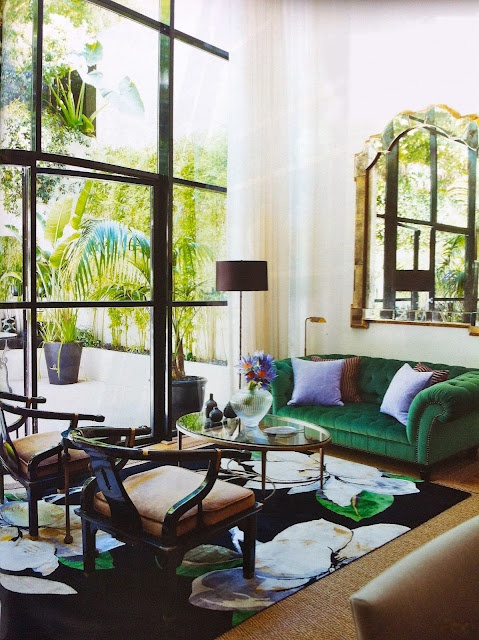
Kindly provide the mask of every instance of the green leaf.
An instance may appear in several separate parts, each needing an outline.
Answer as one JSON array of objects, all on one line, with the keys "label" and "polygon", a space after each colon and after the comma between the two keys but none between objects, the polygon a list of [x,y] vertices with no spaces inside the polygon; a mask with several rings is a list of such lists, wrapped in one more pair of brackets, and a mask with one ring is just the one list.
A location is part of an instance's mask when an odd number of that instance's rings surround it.
[{"label": "green leaf", "polygon": [[[104,552],[99,554],[96,558],[95,563],[95,568],[101,570],[106,570],[114,568],[114,564],[113,559],[110,552]],[[74,569],[83,570],[84,566],[83,560],[73,560],[69,558],[63,558],[59,557],[58,559],[60,563],[64,564],[64,565]]]},{"label": "green leaf", "polygon": [[93,186],[93,180],[86,180],[83,187],[78,195],[76,203],[70,223],[72,227],[77,230],[79,229],[86,206],[89,197]]},{"label": "green leaf", "polygon": [[316,497],[319,503],[327,509],[333,512],[358,522],[364,519],[372,517],[384,511],[392,505],[394,501],[394,496],[377,494],[366,491],[362,491],[359,495],[352,499],[351,504],[347,507],[342,507],[331,501],[321,498],[318,494]]},{"label": "green leaf", "polygon": [[143,115],[144,111],[144,106],[135,84],[127,76],[119,82],[119,92],[105,90],[101,92],[103,97],[104,97],[121,112],[133,115]]},{"label": "green leaf", "polygon": [[72,244],[78,240],[80,236],[80,232],[75,232],[77,233],[72,234],[67,238],[63,241],[57,244],[55,248],[50,257],[50,264],[55,268],[60,268],[64,263],[69,248]]},{"label": "green leaf", "polygon": [[98,41],[91,44],[86,44],[83,50],[80,55],[84,58],[86,62],[89,67],[96,65],[97,63],[101,61],[103,54],[103,48],[102,44]]},{"label": "green leaf", "polygon": [[239,611],[235,611],[233,612],[232,621],[232,627],[234,627],[248,619],[254,616],[257,612],[256,610],[243,610]]},{"label": "green leaf", "polygon": [[196,577],[213,571],[226,570],[241,566],[243,563],[243,558],[237,558],[228,562],[211,564],[197,565],[180,565],[176,571],[177,575],[192,577]]},{"label": "green leaf", "polygon": [[425,481],[423,480],[418,478],[414,478],[406,475],[398,475],[390,473],[384,472],[383,470],[382,474],[383,476],[397,479],[401,479],[413,482],[414,483],[421,483]]},{"label": "green leaf", "polygon": [[54,203],[49,212],[46,221],[44,234],[47,241],[49,241],[54,247],[62,236],[64,228],[70,221],[72,213],[74,201],[74,197],[67,197]]}]

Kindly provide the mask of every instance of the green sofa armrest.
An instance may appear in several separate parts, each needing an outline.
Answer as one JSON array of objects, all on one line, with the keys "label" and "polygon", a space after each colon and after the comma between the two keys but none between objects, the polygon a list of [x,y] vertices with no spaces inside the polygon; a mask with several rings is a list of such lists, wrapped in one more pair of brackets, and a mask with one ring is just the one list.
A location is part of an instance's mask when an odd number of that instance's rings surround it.
[{"label": "green sofa armrest", "polygon": [[281,407],[285,406],[292,396],[294,385],[294,376],[290,358],[276,361],[276,368],[277,376],[273,381],[270,388],[273,398],[272,411],[275,415]]},{"label": "green sofa armrest", "polygon": [[447,381],[436,384],[423,390],[414,398],[409,410],[407,425],[407,434],[409,442],[413,444],[417,440],[419,430],[430,428],[434,422],[446,423],[450,422],[479,409],[479,370],[475,370],[460,375]]}]

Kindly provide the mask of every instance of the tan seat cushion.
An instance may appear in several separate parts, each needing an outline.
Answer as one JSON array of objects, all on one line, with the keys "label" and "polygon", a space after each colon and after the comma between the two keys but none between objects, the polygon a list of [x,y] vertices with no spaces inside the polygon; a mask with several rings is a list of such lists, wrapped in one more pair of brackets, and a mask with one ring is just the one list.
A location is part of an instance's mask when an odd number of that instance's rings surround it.
[{"label": "tan seat cushion", "polygon": [[[27,467],[29,462],[33,456],[39,453],[60,445],[62,440],[60,432],[47,432],[30,435],[13,441],[14,446],[20,461],[20,471],[25,477],[27,474]],[[80,469],[84,469],[88,466],[89,459],[88,455],[83,451],[74,449],[69,449],[70,456],[69,467],[71,473],[74,473]],[[55,474],[58,466],[58,455],[54,454],[41,462],[38,468],[38,473],[39,477],[43,477]]]},{"label": "tan seat cushion", "polygon": [[[124,480],[123,484],[128,495],[137,509],[142,521],[143,530],[155,536],[161,536],[164,519],[167,512],[175,503],[181,500],[201,484],[202,480],[201,474],[181,467],[165,466],[133,475]],[[213,488],[203,501],[204,522],[208,527],[224,520],[251,507],[255,504],[255,496],[253,491],[218,479]],[[197,524],[197,508],[195,507],[184,514],[180,520],[177,533],[181,536],[195,528]],[[95,495],[94,508],[106,516],[110,516],[110,510],[105,498],[101,492]]]}]

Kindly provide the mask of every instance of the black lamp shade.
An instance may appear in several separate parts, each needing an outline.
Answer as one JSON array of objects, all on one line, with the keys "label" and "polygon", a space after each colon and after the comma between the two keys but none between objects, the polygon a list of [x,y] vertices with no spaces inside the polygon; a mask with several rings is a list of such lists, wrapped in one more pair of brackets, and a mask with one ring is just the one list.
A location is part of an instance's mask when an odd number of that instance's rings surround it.
[{"label": "black lamp shade", "polygon": [[268,286],[267,265],[267,261],[216,261],[216,291],[268,291]]}]

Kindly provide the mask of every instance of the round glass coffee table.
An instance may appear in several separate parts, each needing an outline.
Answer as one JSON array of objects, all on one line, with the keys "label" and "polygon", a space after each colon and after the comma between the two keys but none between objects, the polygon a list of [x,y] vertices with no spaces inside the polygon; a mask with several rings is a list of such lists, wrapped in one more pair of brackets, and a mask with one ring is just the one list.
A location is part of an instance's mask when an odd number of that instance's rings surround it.
[{"label": "round glass coffee table", "polygon": [[267,414],[256,428],[244,428],[239,418],[224,419],[219,423],[213,423],[205,418],[204,412],[194,412],[181,417],[177,420],[178,442],[178,448],[182,449],[182,436],[186,435],[202,438],[210,442],[233,448],[261,452],[261,481],[263,496],[265,496],[267,451],[320,451],[320,486],[323,487],[323,477],[324,447],[332,440],[329,432],[324,428],[308,422],[291,418]]}]

